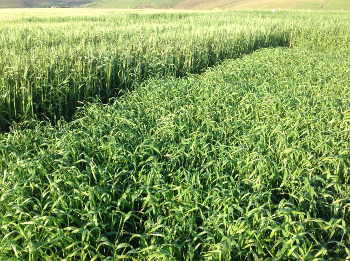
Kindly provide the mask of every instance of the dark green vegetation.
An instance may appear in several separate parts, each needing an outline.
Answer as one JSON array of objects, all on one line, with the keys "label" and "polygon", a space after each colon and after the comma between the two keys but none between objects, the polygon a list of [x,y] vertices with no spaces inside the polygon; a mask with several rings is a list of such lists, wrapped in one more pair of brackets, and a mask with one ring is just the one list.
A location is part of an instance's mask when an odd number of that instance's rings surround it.
[{"label": "dark green vegetation", "polygon": [[272,258],[276,260],[297,259],[320,260],[332,257],[345,258],[349,255],[350,193],[349,179],[350,119],[350,65],[349,52],[325,54],[297,49],[267,49],[226,63],[201,76],[195,76],[182,80],[170,79],[153,81],[109,105],[92,104],[79,111],[74,122],[56,127],[38,127],[34,130],[14,130],[3,138],[0,151],[2,176],[1,199],[4,204],[1,211],[1,257],[20,257],[24,259],[68,258],[89,260],[94,257],[127,257],[152,259],[196,260],[204,258],[231,260]]},{"label": "dark green vegetation", "polygon": [[[269,19],[265,12],[227,14],[226,21],[244,21],[244,15],[250,20],[242,30],[241,46],[250,46],[249,30],[264,30],[269,37],[263,37],[266,45],[274,47],[277,39],[287,47],[262,49],[252,53],[254,48],[237,49],[236,60],[228,60],[200,75],[192,75],[190,69],[181,74],[182,70],[156,74],[156,69],[140,80],[131,77],[122,95],[105,105],[97,101],[86,102],[76,113],[72,121],[67,122],[63,119],[54,126],[47,122],[30,121],[34,129],[27,129],[15,124],[10,132],[0,134],[0,260],[114,260],[119,259],[152,260],[347,260],[350,255],[350,83],[349,18],[346,14],[332,13],[313,14],[305,13],[289,13]],[[215,16],[200,14],[177,14],[179,22],[199,18],[213,24],[219,19]],[[165,14],[149,14],[135,19],[161,20]],[[252,23],[264,18],[267,22],[252,29]],[[63,82],[69,71],[63,71],[57,82]],[[67,57],[76,46],[67,44]],[[281,31],[277,25],[283,21],[286,29]],[[276,31],[288,38],[276,38]],[[100,80],[95,74],[91,82]],[[67,102],[62,93],[61,102]],[[185,76],[182,80],[174,76]]]}]

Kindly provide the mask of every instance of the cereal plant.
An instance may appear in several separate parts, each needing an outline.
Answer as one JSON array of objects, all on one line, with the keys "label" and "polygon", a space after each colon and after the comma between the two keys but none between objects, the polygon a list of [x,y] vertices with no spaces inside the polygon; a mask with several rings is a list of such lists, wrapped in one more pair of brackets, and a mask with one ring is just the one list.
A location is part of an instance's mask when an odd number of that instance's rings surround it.
[{"label": "cereal plant", "polygon": [[228,61],[200,76],[193,75],[185,79],[168,78],[149,82],[109,105],[92,103],[79,110],[74,121],[56,126],[38,126],[32,130],[15,129],[2,137],[0,149],[1,196],[0,223],[0,257],[4,259],[43,260],[49,259],[86,260],[98,259],[167,260],[313,260],[346,259],[350,254],[349,230],[350,226],[350,170],[350,102],[349,91],[350,56],[337,52],[328,54],[302,49],[279,48],[262,50],[235,60]]},{"label": "cereal plant", "polygon": [[0,18],[0,86],[2,131],[0,135],[0,260],[328,260],[348,260],[350,255],[350,80],[349,17],[348,13],[277,12],[273,15],[264,11],[238,12],[165,12],[157,13],[98,11],[92,14],[85,10],[79,12],[2,10]]}]

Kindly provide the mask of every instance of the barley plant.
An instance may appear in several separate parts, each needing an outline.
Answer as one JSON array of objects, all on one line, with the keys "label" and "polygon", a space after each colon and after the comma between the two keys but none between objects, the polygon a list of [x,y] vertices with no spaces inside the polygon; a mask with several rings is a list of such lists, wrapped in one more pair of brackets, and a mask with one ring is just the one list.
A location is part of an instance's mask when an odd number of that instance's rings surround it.
[{"label": "barley plant", "polygon": [[296,48],[290,49],[279,48],[262,50],[236,60],[228,61],[200,76],[194,75],[182,80],[171,78],[151,81],[108,105],[92,103],[79,110],[74,121],[69,123],[61,122],[56,126],[38,126],[32,130],[15,129],[2,137],[0,153],[1,187],[0,237],[1,257],[28,260],[103,260],[107,259],[160,260],[262,260],[307,260],[346,259],[350,254],[349,230],[350,226],[350,156],[350,84],[350,51],[328,54]]},{"label": "barley plant", "polygon": [[6,49],[1,46],[0,61],[3,129],[14,120],[9,131],[0,133],[0,260],[350,260],[350,80],[349,17],[348,13],[276,12],[274,16],[268,12],[181,12],[147,13],[99,11],[91,15],[85,9],[75,15],[54,10],[50,15],[35,11],[14,14],[9,11],[1,11],[0,38]]}]

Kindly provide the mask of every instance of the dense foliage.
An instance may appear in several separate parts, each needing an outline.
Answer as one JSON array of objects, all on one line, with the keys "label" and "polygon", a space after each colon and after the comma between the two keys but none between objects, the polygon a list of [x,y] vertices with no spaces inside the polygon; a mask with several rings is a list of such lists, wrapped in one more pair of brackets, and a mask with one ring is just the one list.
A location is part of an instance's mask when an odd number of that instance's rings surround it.
[{"label": "dense foliage", "polygon": [[349,179],[350,157],[350,110],[349,85],[350,65],[349,52],[332,55],[298,49],[267,49],[224,64],[200,76],[191,76],[184,80],[171,79],[153,81],[109,105],[92,104],[80,110],[75,121],[54,127],[38,127],[34,130],[14,130],[3,138],[0,151],[2,180],[1,191],[1,256],[28,259],[64,258],[85,259],[113,257],[156,258],[183,260],[196,260],[203,258],[233,260],[270,258],[275,260],[296,259],[311,260],[334,257],[345,258],[349,255],[350,193]]},{"label": "dense foliage", "polygon": [[[309,13],[283,13],[288,19],[301,18],[293,22],[293,34],[288,21],[288,47],[292,36],[292,48],[266,48],[225,62],[198,75],[189,70],[180,75],[181,70],[157,74],[156,70],[138,81],[127,68],[124,78],[138,83],[106,105],[101,100],[92,100],[77,110],[72,121],[58,120],[56,125],[30,119],[30,129],[14,124],[9,132],[0,134],[0,260],[343,260],[350,257],[350,53],[347,31],[349,20],[345,14],[325,13],[319,17]],[[50,92],[41,97],[52,98],[55,105],[57,96],[64,105],[74,107],[63,87],[65,77],[71,75],[70,55],[75,56],[67,50],[84,49],[87,42],[76,47],[73,33],[62,39],[73,40],[71,45],[63,43],[52,48],[66,48],[66,57],[59,62],[52,59],[52,67],[63,71],[51,82]],[[53,18],[54,24],[74,26],[73,18],[34,17],[20,19],[38,19],[37,25],[44,26]],[[1,78],[11,94],[20,96],[25,91],[12,93],[16,86],[9,84],[25,77],[20,73],[21,61],[13,78]],[[87,81],[84,73],[74,75],[83,87],[105,80],[105,77],[92,73],[95,76]],[[184,14],[184,20],[214,21],[214,14]],[[135,15],[137,19],[156,19],[159,21],[170,14]],[[32,41],[23,41],[23,52],[18,52],[19,61],[28,54],[25,52],[24,43],[33,44],[27,50],[38,51]],[[50,36],[44,37],[42,50],[50,58],[52,54],[48,52]],[[44,72],[39,62],[28,60],[28,68]],[[242,26],[246,46],[251,28]],[[265,15],[257,12],[247,13],[247,17]],[[120,74],[111,77],[121,84]],[[1,57],[10,57],[13,54],[0,53]],[[181,26],[182,13],[176,14]],[[244,20],[243,13],[236,13],[239,19]],[[312,32],[311,25],[320,22]],[[97,53],[98,45],[90,44]],[[37,84],[33,77],[27,82]],[[280,21],[281,17],[266,18]],[[224,53],[224,44],[218,46]],[[72,89],[73,96],[80,91]],[[223,14],[235,19],[233,14]]]}]

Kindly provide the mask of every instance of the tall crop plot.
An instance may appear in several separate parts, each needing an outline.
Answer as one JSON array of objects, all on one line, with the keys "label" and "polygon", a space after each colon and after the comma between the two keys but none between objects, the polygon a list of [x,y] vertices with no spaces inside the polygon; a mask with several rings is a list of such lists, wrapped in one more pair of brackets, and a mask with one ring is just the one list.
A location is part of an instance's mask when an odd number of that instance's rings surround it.
[{"label": "tall crop plot", "polygon": [[145,79],[172,76],[181,77],[191,73],[197,73],[228,58],[234,58],[262,47],[286,46],[289,42],[291,22],[284,19],[276,19],[263,13],[167,13],[145,14],[102,11],[87,15],[85,9],[75,14],[65,10],[64,12],[54,11],[47,15],[32,11],[28,13],[22,11],[16,15],[4,10],[0,25],[0,130],[7,129],[13,120],[21,123],[36,118],[55,122],[61,117],[68,119],[81,104],[92,97],[98,97],[104,102],[117,95],[119,91],[141,83]]},{"label": "tall crop plot", "polygon": [[230,61],[200,76],[193,76],[180,80],[172,78],[151,82],[110,105],[92,104],[81,110],[74,122],[36,128],[32,130],[15,130],[2,136],[0,151],[0,193],[1,197],[0,222],[0,257],[23,259],[62,259],[83,260],[130,257],[143,260],[197,260],[202,259],[225,260],[328,260],[332,258],[343,259],[350,255],[349,231],[350,227],[350,139],[350,67],[349,50],[327,54],[297,49],[282,49],[262,50],[234,61]]},{"label": "tall crop plot", "polygon": [[325,50],[350,44],[350,22],[348,14],[340,13],[281,12],[273,16],[270,12],[223,12],[203,13],[197,12],[129,13],[105,11],[97,11],[93,14],[85,10],[63,11],[30,12],[2,10],[0,16],[0,130],[7,130],[13,121],[29,124],[33,118],[55,122],[62,117],[69,119],[82,102],[97,97],[106,102],[112,97],[118,95],[119,91],[137,86],[145,79],[171,76],[182,77],[191,73],[200,73],[207,68],[229,58],[235,58],[263,47],[291,46],[306,46]]}]

